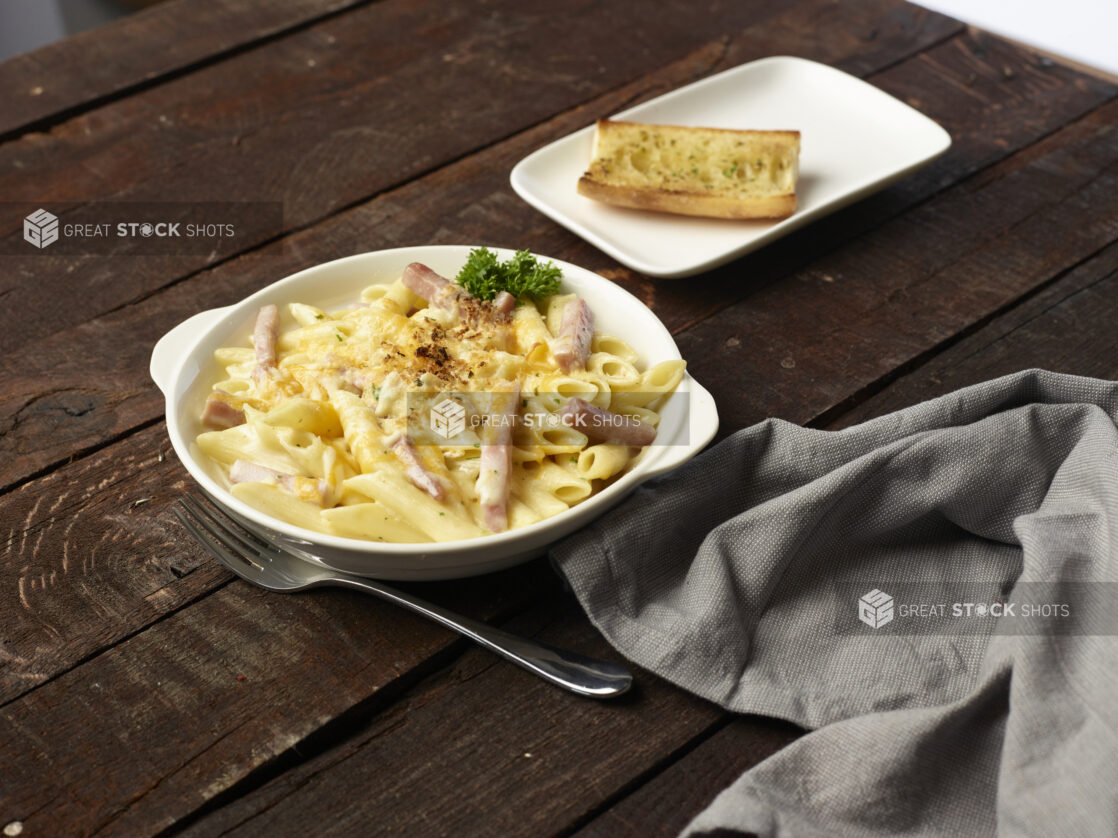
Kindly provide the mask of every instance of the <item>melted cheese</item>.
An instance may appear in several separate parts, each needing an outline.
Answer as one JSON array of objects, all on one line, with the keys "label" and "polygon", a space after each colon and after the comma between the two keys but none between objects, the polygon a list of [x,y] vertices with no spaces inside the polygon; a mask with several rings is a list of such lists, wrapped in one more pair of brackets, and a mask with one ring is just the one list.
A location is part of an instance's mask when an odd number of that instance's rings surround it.
[{"label": "melted cheese", "polygon": [[[468,298],[454,301],[449,311],[418,298],[399,282],[367,289],[356,306],[330,313],[302,302],[290,305],[276,344],[277,367],[257,371],[251,348],[221,348],[216,357],[225,367],[227,379],[213,384],[224,400],[245,413],[246,425],[200,434],[196,444],[225,471],[238,459],[264,465],[293,478],[236,485],[236,495],[276,517],[319,531],[387,541],[459,539],[486,533],[484,507],[507,502],[509,527],[528,525],[585,499],[628,465],[635,450],[619,449],[610,457],[584,456],[589,440],[574,429],[514,424],[510,464],[497,469],[481,469],[482,447],[491,436],[483,429],[467,427],[453,443],[437,435],[427,421],[428,410],[451,393],[464,405],[467,419],[506,410],[513,415],[555,413],[570,395],[578,395],[605,409],[643,410],[645,421],[658,421],[657,414],[643,406],[656,395],[640,396],[654,370],[640,370],[635,351],[615,338],[603,338],[592,369],[560,373],[549,348],[553,334],[547,322],[569,297],[519,305],[510,318],[497,317],[488,305]],[[394,445],[406,434],[421,468],[443,490],[437,498],[423,488],[431,482],[411,478]],[[497,408],[494,396],[519,392],[519,399]],[[666,392],[676,384],[661,374],[655,381]],[[316,500],[335,509],[307,509]]]}]

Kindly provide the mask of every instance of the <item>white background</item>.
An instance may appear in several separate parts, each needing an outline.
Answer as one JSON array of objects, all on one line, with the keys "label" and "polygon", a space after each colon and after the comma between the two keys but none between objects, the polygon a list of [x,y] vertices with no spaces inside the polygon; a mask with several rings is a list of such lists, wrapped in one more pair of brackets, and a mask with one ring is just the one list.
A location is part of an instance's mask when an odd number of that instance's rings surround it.
[{"label": "white background", "polygon": [[1118,0],[918,0],[920,5],[989,31],[1035,47],[1041,50],[1118,76]]}]

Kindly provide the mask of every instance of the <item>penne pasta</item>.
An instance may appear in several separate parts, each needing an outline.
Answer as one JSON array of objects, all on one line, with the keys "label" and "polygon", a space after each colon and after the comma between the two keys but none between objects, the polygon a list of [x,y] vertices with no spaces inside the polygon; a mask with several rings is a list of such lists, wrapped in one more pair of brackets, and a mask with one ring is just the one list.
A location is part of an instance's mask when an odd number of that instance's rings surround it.
[{"label": "penne pasta", "polygon": [[608,480],[623,470],[628,463],[630,458],[628,446],[613,444],[597,444],[587,448],[580,453],[577,460],[577,473],[586,480]]},{"label": "penne pasta", "polygon": [[583,502],[629,467],[641,449],[599,433],[570,426],[571,417],[608,418],[647,426],[636,446],[652,438],[660,419],[655,406],[683,380],[684,363],[669,360],[645,369],[633,347],[617,337],[589,333],[594,313],[572,293],[516,302],[508,293],[486,303],[422,265],[413,262],[395,282],[366,287],[353,304],[334,310],[303,301],[264,308],[250,341],[216,350],[215,359],[225,373],[211,387],[204,419],[212,424],[194,440],[211,473],[224,480],[236,497],[271,516],[316,532],[381,542],[447,542],[532,525]]}]

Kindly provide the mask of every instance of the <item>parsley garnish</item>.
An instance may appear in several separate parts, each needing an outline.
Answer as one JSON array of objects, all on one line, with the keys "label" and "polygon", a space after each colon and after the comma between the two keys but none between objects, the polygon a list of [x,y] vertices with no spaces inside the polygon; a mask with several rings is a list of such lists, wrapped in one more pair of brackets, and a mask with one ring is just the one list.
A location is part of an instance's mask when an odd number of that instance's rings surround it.
[{"label": "parsley garnish", "polygon": [[468,260],[456,277],[456,282],[476,298],[492,301],[500,291],[506,291],[518,298],[526,297],[537,299],[553,295],[559,290],[561,270],[552,263],[540,264],[538,260],[526,250],[517,251],[511,259],[501,262],[495,253],[483,247],[471,250]]}]

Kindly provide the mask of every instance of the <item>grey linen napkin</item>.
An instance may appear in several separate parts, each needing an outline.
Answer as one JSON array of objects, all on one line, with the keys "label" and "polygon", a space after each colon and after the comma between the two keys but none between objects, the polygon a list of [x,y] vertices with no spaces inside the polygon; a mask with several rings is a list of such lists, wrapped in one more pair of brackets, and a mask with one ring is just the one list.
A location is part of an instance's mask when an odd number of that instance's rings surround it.
[{"label": "grey linen napkin", "polygon": [[[551,555],[595,625],[624,656],[670,681],[733,711],[786,718],[814,730],[741,776],[686,828],[685,836],[750,833],[762,836],[1118,835],[1118,650],[1112,593],[1118,570],[1118,384],[1033,370],[987,382],[842,431],[819,432],[772,419],[738,432],[682,468],[644,486],[615,511],[554,548]],[[1017,602],[1037,613],[956,617],[955,606]],[[859,598],[880,591],[866,607],[877,628],[859,620]],[[912,607],[924,604],[946,606],[946,615],[923,617]]]}]

